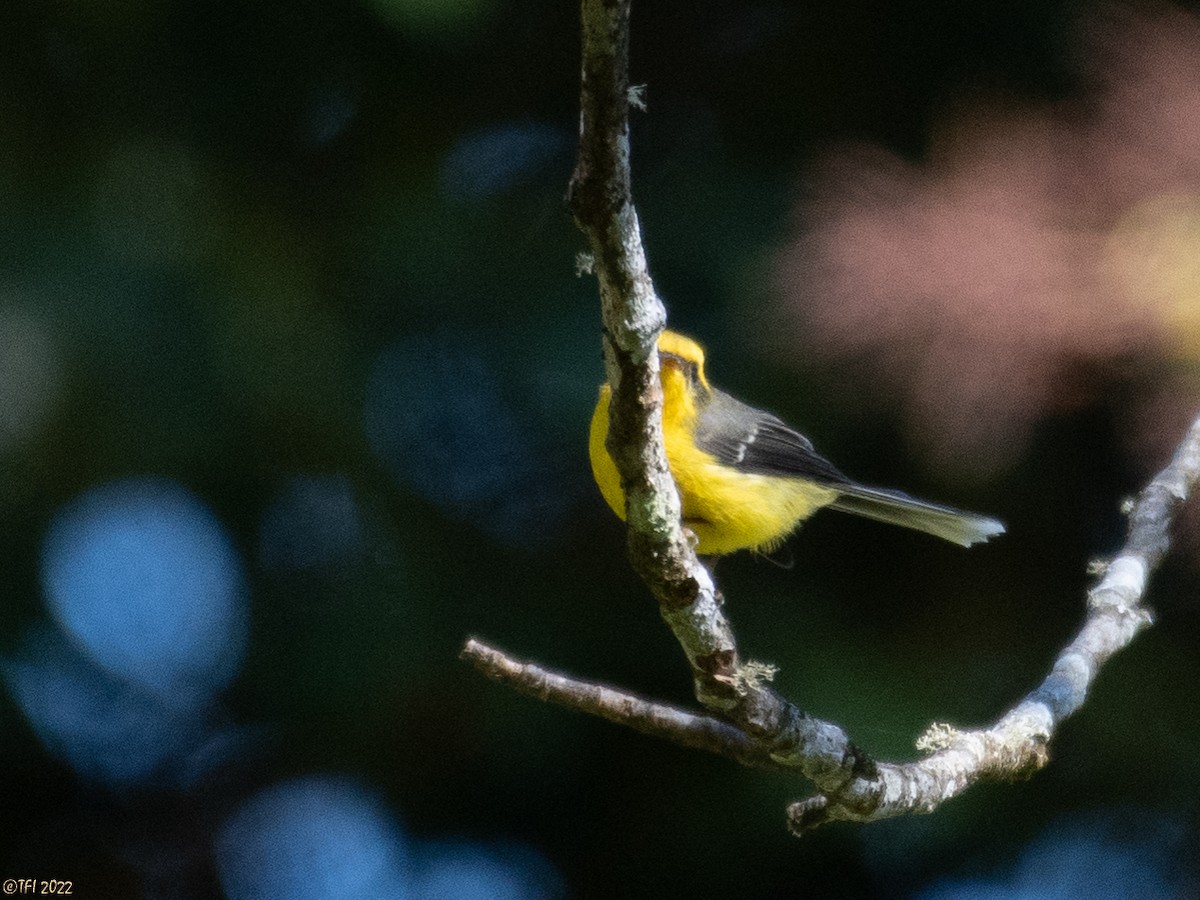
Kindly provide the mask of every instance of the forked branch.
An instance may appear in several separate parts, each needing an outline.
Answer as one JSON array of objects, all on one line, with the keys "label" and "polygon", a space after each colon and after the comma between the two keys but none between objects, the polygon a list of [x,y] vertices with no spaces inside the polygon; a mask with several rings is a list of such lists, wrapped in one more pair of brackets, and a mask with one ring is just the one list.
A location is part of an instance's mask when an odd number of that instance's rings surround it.
[{"label": "forked branch", "polygon": [[461,653],[487,676],[540,699],[578,709],[691,748],[717,753],[753,767],[792,770],[812,780],[819,793],[788,808],[788,824],[796,835],[833,820],[870,821],[912,812],[930,812],[978,780],[1024,778],[1047,762],[1047,746],[1060,722],[1081,706],[1101,665],[1152,621],[1142,602],[1148,578],[1167,551],[1172,516],[1200,479],[1200,418],[1193,424],[1171,463],[1146,486],[1132,506],[1128,541],[1089,593],[1086,621],[1040,685],[990,727],[969,732],[935,725],[918,745],[930,755],[908,764],[876,763],[853,744],[840,726],[811,717],[772,689],[756,665],[743,662],[708,569],[696,558],[680,525],[679,501],[663,450],[656,339],[667,318],[649,276],[630,185],[628,120],[630,101],[628,66],[630,0],[582,0],[583,53],[579,150],[569,196],[572,213],[587,238],[600,288],[607,374],[613,388],[608,447],[620,474],[626,499],[630,556],[690,663],[696,696],[709,713],[695,713],[648,701],[633,694],[582,681],[510,657],[474,639]]}]

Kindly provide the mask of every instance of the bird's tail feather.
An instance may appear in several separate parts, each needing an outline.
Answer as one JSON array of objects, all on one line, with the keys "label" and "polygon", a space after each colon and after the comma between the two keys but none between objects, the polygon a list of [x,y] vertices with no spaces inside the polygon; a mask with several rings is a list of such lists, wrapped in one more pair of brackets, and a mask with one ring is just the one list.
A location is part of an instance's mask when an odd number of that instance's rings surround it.
[{"label": "bird's tail feather", "polygon": [[858,485],[839,486],[840,494],[829,508],[924,532],[965,547],[978,543],[1005,532],[1005,525],[996,519],[917,499],[901,492]]}]

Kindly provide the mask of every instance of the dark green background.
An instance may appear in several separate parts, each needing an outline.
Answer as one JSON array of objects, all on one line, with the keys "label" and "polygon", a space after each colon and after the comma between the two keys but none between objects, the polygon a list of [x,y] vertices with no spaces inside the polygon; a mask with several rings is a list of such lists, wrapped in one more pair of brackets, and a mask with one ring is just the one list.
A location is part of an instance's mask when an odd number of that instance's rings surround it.
[{"label": "dark green background", "polygon": [[[59,506],[94,483],[146,472],[176,477],[211,505],[239,541],[251,580],[252,634],[247,665],[226,700],[239,722],[265,725],[273,737],[237,777],[248,784],[302,772],[349,771],[380,787],[414,837],[514,838],[538,849],[560,870],[573,897],[902,897],[940,877],[1002,873],[1050,823],[1093,817],[1179,822],[1191,847],[1198,799],[1194,569],[1170,564],[1152,588],[1159,624],[1105,670],[1087,707],[1060,732],[1049,768],[1027,783],[980,787],[932,816],[788,837],[782,810],[806,785],[674,748],[511,694],[455,659],[470,634],[547,665],[675,702],[690,703],[686,664],[624,560],[622,532],[589,483],[585,430],[601,372],[596,284],[573,273],[582,242],[563,206],[577,117],[577,11],[571,2],[479,0],[413,18],[399,2],[6,2],[0,17],[0,303],[20,302],[54,324],[63,392],[51,420],[0,459],[0,639],[7,652],[42,609],[37,559],[45,529]],[[803,425],[846,472],[997,514],[1011,534],[971,553],[862,522],[822,515],[789,544],[797,565],[787,571],[744,555],[721,563],[720,580],[745,653],[780,665],[779,688],[883,757],[905,757],[929,722],[986,723],[1036,683],[1082,615],[1086,562],[1117,547],[1123,527],[1115,506],[1139,478],[1118,447],[1115,398],[1042,423],[1017,466],[962,496],[905,456],[895,413],[863,421],[817,391],[839,377],[753,351],[764,263],[791,232],[790,212],[815,157],[844,140],[866,140],[920,160],[935,112],[956,95],[984,88],[1038,101],[1072,95],[1075,6],[1038,2],[777,3],[641,2],[634,11],[633,81],[648,84],[649,113],[634,116],[634,185],[653,273],[674,324],[705,339],[721,384]],[[73,873],[82,896],[130,896],[139,881],[119,848],[131,830],[170,820],[177,797],[116,803],[46,754],[9,701],[0,701],[0,875]],[[362,423],[372,365],[396,341],[450,362],[420,390],[434,412],[477,370],[490,372],[513,429],[497,448],[481,448],[479,423],[430,422],[445,468],[486,466],[491,493],[447,501],[395,475],[370,451]],[[332,575],[278,575],[255,564],[261,514],[291,475],[348,475],[370,550]],[[466,138],[512,123],[545,136],[533,160],[505,176],[501,158],[465,166],[480,182],[457,183],[447,161]]]}]

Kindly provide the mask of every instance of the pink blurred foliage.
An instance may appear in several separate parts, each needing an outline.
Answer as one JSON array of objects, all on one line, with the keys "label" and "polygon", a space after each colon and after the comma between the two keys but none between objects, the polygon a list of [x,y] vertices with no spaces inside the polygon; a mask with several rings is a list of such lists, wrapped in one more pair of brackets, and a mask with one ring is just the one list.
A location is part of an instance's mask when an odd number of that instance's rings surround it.
[{"label": "pink blurred foliage", "polygon": [[[862,147],[837,151],[816,168],[810,193],[798,211],[798,234],[776,259],[778,294],[787,334],[824,362],[855,363],[873,389],[898,406],[912,447],[931,467],[960,478],[985,478],[1015,463],[1028,444],[1034,425],[1049,416],[1108,401],[1115,389],[1171,356],[1166,313],[1141,290],[1147,274],[1129,259],[1159,238],[1143,214],[1131,236],[1128,216],[1155,197],[1200,197],[1200,19],[1173,8],[1110,8],[1080,29],[1086,97],[1052,105],[978,100],[946,113],[921,164],[907,162],[884,150]],[[1187,409],[1200,397],[1195,375],[1171,381]],[[1159,439],[1147,432],[1130,449],[1146,457]],[[1200,292],[1174,301],[1176,321],[1200,321],[1177,313],[1180,301],[1200,310]],[[1167,427],[1130,413],[1127,420],[1150,432]],[[1146,464],[1161,465],[1167,451]],[[1199,211],[1193,221],[1200,241]]]}]

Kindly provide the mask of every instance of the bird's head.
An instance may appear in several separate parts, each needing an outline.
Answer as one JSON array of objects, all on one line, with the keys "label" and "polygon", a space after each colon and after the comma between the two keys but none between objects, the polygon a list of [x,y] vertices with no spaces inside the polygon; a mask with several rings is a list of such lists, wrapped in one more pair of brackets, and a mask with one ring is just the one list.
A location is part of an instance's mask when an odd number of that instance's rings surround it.
[{"label": "bird's head", "polygon": [[681,421],[693,419],[698,405],[704,405],[711,391],[704,372],[704,349],[691,339],[672,331],[663,331],[659,338],[658,348],[664,405],[664,419],[673,418]]},{"label": "bird's head", "polygon": [[705,355],[702,347],[692,339],[673,331],[667,330],[661,333],[658,340],[658,350],[661,368],[666,378],[669,371],[676,371],[686,380],[694,386],[701,386],[706,391],[710,390],[704,370]]}]

